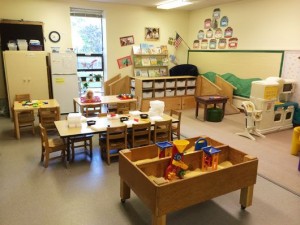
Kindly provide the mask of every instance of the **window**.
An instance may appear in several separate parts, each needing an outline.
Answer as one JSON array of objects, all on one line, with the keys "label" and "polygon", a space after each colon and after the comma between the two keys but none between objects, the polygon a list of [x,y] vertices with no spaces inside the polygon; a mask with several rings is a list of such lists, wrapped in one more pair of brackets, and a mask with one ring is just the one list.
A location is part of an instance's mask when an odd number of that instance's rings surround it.
[{"label": "window", "polygon": [[77,8],[71,8],[70,13],[71,18],[72,38],[72,43],[74,50],[77,54],[78,61],[77,62],[77,69],[79,77],[88,77],[88,82],[84,87],[94,88],[101,87],[101,83],[97,83],[93,82],[93,77],[96,75],[101,75],[103,78],[103,70],[104,72],[103,64],[103,36],[102,15],[102,11],[98,10],[83,9]]}]

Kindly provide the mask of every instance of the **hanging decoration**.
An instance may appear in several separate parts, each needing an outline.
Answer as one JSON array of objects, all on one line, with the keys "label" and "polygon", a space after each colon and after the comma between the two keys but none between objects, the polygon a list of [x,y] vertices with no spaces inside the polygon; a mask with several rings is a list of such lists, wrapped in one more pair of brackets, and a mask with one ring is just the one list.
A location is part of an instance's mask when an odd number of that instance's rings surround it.
[{"label": "hanging decoration", "polygon": [[197,34],[197,38],[193,42],[193,48],[196,49],[200,48],[201,49],[224,49],[228,48],[232,49],[237,48],[238,44],[238,38],[233,36],[233,28],[229,26],[229,20],[228,16],[221,16],[221,8],[215,8],[212,13],[212,17],[204,19],[204,24],[203,29],[200,28]]},{"label": "hanging decoration", "polygon": [[221,27],[227,27],[228,25],[228,21],[229,23],[228,18],[227,16],[223,16],[221,19],[220,24]]},{"label": "hanging decoration", "polygon": [[204,27],[205,29],[209,29],[211,26],[211,19],[206,19],[204,22]]},{"label": "hanging decoration", "polygon": [[200,40],[204,39],[205,35],[204,31],[203,30],[199,30],[197,37],[199,41]]},{"label": "hanging decoration", "polygon": [[233,29],[231,27],[227,27],[225,30],[224,35],[225,38],[231,38],[233,34]]}]

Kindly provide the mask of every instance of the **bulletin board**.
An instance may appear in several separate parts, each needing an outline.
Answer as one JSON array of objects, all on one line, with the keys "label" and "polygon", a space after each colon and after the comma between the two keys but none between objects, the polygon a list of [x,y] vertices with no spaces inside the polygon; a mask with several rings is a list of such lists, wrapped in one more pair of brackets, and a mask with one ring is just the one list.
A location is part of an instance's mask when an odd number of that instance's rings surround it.
[{"label": "bulletin board", "polygon": [[221,75],[227,73],[231,73],[243,79],[252,78],[259,78],[264,79],[271,76],[281,77],[283,63],[284,57],[284,51],[245,50],[188,50],[188,63],[192,64],[197,66],[201,75],[207,72],[214,72]]}]

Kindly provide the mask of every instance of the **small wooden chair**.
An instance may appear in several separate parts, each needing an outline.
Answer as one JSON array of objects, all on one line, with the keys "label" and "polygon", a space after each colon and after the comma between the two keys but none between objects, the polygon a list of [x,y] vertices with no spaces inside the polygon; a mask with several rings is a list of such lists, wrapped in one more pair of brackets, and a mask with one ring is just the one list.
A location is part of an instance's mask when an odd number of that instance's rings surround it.
[{"label": "small wooden chair", "polygon": [[171,138],[172,142],[174,138],[173,136],[175,135],[179,141],[180,137],[180,130],[181,116],[181,112],[175,110],[171,110],[170,112],[170,116],[178,120],[178,123],[172,123],[172,127]]},{"label": "small wooden chair", "polygon": [[127,128],[126,124],[121,126],[115,127],[109,127],[107,128],[106,137],[105,139],[99,138],[99,142],[101,153],[102,160],[103,159],[107,158],[106,159],[108,165],[110,165],[110,158],[118,155],[119,150],[121,150],[127,148]]},{"label": "small wooden chair", "polygon": [[128,114],[130,109],[129,110],[129,106],[128,102],[127,104],[122,103],[118,103],[117,105],[117,109],[116,113],[119,114]]},{"label": "small wooden chair", "polygon": [[[27,110],[29,111],[24,111],[19,113],[18,115],[19,127],[21,128],[30,127],[30,125],[32,129],[32,133],[35,134],[35,130],[34,121],[35,121],[34,110]],[[15,101],[31,101],[30,94],[18,94],[16,95],[15,96]],[[14,109],[12,105],[11,111],[12,115],[12,119],[14,120]]]},{"label": "small wooden chair", "polygon": [[171,141],[171,132],[172,120],[169,120],[165,121],[155,121],[153,135],[153,139],[152,139],[154,143],[165,141]]},{"label": "small wooden chair", "polygon": [[101,104],[96,104],[98,105],[88,105],[84,107],[84,111],[83,114],[87,117],[94,117],[98,115],[100,112],[101,114]]},{"label": "small wooden chair", "polygon": [[[74,161],[75,155],[75,148],[84,148],[84,152],[87,153],[88,153],[88,146],[89,148],[89,155],[91,159],[93,155],[93,143],[92,141],[93,135],[91,134],[87,135],[83,135],[71,137],[69,139],[69,145],[71,148],[72,152],[72,156],[71,160]],[[77,143],[79,144],[76,144]]]},{"label": "small wooden chair", "polygon": [[51,107],[47,108],[39,108],[38,112],[39,114],[39,120],[43,127],[48,131],[53,131],[57,132],[57,130],[55,126],[54,122],[60,120],[60,116],[59,109],[58,107]]},{"label": "small wooden chair", "polygon": [[131,148],[138,147],[148,145],[150,145],[151,141],[151,123],[149,122],[150,123],[134,124],[133,123],[132,127],[129,140],[130,146]]},{"label": "small wooden chair", "polygon": [[[59,138],[53,138],[49,139],[47,133],[46,129],[41,125],[43,124],[39,124],[41,136],[42,149],[41,160],[44,164],[45,169],[46,168],[48,167],[49,155],[54,152],[61,151],[61,156],[58,156],[63,159],[63,162],[65,158],[65,154],[67,150],[67,145],[65,144],[63,139]],[[58,157],[55,157],[51,159],[59,158]]]}]

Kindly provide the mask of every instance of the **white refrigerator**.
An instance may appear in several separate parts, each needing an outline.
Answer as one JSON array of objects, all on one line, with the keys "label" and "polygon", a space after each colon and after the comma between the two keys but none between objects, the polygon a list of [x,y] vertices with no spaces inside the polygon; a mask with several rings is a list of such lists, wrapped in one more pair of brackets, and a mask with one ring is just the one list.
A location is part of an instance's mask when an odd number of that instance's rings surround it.
[{"label": "white refrigerator", "polygon": [[74,111],[73,106],[73,98],[79,97],[79,81],[77,73],[77,57],[75,53],[51,53],[50,56],[51,78],[52,82],[52,86],[53,98],[57,100],[60,106],[61,113],[68,113]]}]

